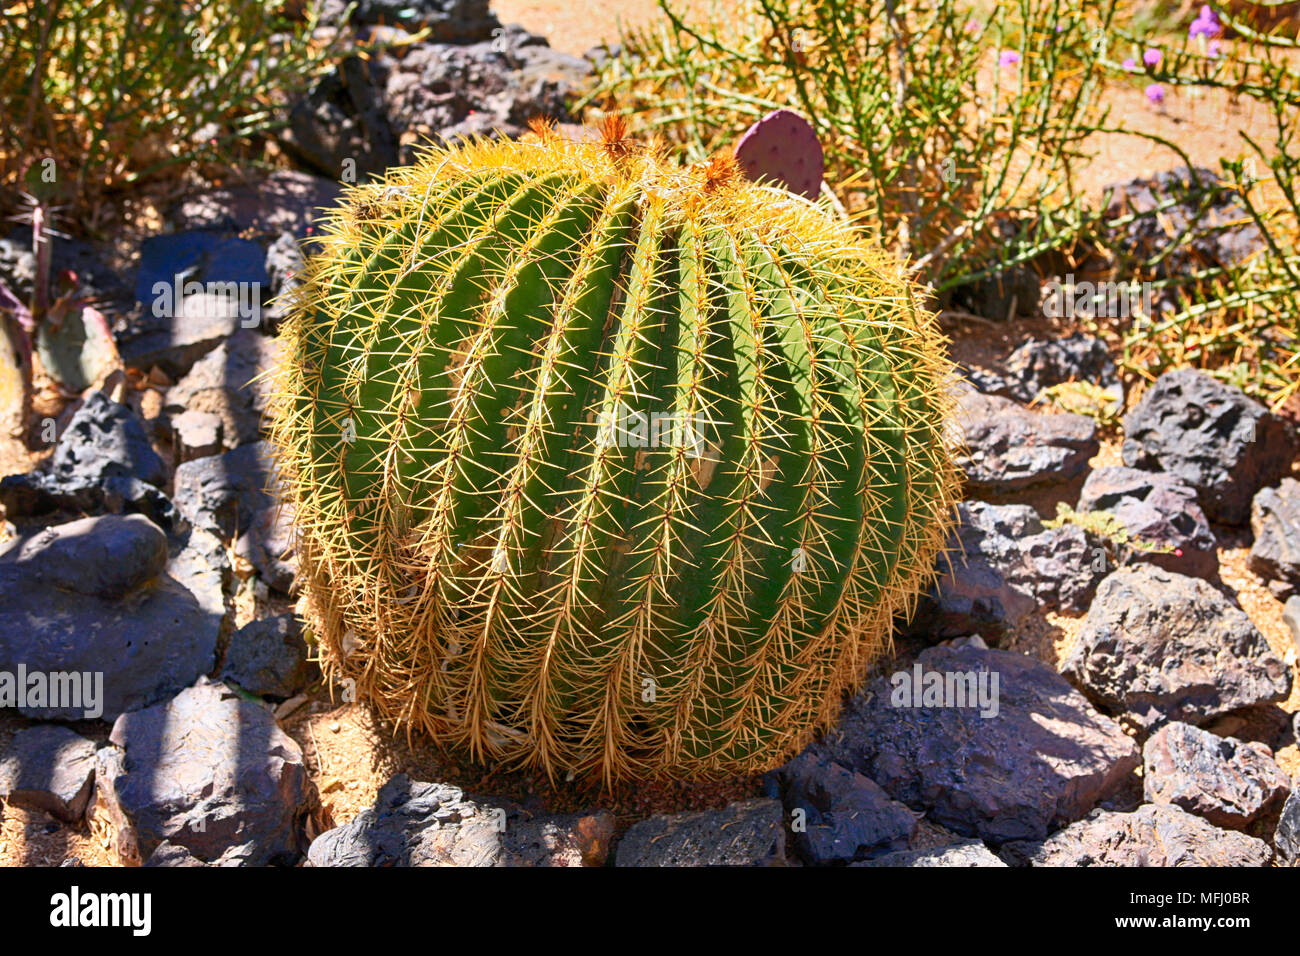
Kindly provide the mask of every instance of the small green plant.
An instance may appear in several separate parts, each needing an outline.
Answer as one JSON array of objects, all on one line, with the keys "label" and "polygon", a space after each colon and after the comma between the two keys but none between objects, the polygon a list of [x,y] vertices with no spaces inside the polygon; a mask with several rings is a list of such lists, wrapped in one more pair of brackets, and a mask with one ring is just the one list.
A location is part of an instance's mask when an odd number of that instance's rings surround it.
[{"label": "small green plant", "polygon": [[684,169],[626,139],[619,117],[610,117],[601,142],[572,142],[539,125],[537,142],[482,142],[433,152],[378,184],[354,187],[330,222],[282,333],[285,357],[276,375],[273,426],[279,472],[297,527],[297,554],[327,672],[356,681],[357,693],[394,722],[485,758],[603,779],[745,773],[775,767],[836,716],[843,694],[887,648],[894,614],[912,607],[951,525],[956,476],[942,434],[953,371],[931,319],[893,259],[807,200],[744,179],[729,156]]},{"label": "small green plant", "polygon": [[1171,546],[1157,544],[1134,536],[1129,530],[1113,513],[1105,511],[1079,512],[1064,502],[1058,502],[1056,509],[1056,518],[1043,521],[1044,527],[1053,528],[1068,524],[1077,526],[1107,543],[1113,557],[1127,548],[1138,552],[1154,554],[1173,553],[1175,549]]},{"label": "small green plant", "polygon": [[1035,397],[1034,403],[1047,405],[1059,411],[1082,415],[1091,418],[1104,428],[1112,428],[1118,425],[1123,411],[1123,404],[1121,396],[1094,383],[1086,381],[1069,381],[1045,388]]},{"label": "small green plant", "polygon": [[0,110],[7,120],[0,130],[0,183],[14,187],[30,162],[38,161],[46,183],[59,185],[62,201],[81,209],[99,193],[121,189],[182,163],[227,160],[238,143],[273,126],[282,97],[303,85],[323,65],[329,50],[312,48],[314,22],[294,23],[284,19],[282,3],[269,0],[19,0],[7,4],[0,25]]},{"label": "small green plant", "polygon": [[[1295,62],[1296,39],[1261,32],[1229,12],[1218,6],[1200,14],[1189,30],[1175,38],[1148,35],[1125,23],[1117,23],[1107,66],[1115,76],[1134,78],[1160,97],[1177,92],[1192,98],[1217,90],[1260,105],[1271,120],[1271,139],[1260,139],[1240,130],[1241,148],[1235,155],[1221,157],[1218,169],[1207,176],[1193,172],[1178,194],[1141,217],[1163,225],[1168,203],[1179,202],[1196,212],[1182,229],[1171,231],[1154,255],[1134,261],[1116,253],[1114,264],[1130,278],[1142,278],[1169,303],[1165,310],[1123,329],[1122,366],[1146,382],[1173,368],[1195,366],[1278,407],[1300,388],[1300,359],[1295,342],[1300,329],[1300,201],[1298,137],[1300,127],[1300,73]],[[1218,262],[1198,255],[1196,249],[1223,232],[1245,227],[1258,230],[1260,248],[1246,256]],[[1177,144],[1149,132],[1135,121],[1110,131],[1153,140],[1186,168],[1194,164]],[[1228,197],[1241,212],[1233,221],[1201,220],[1199,213]],[[1192,266],[1170,271],[1161,264],[1181,255]],[[1234,30],[1235,41],[1215,36],[1227,26]],[[1119,50],[1130,54],[1118,62]]]},{"label": "small green plant", "polygon": [[750,122],[776,108],[797,109],[813,123],[826,150],[829,197],[912,263],[915,273],[943,298],[962,285],[992,279],[1074,241],[1088,218],[1072,179],[1082,142],[1105,117],[1094,104],[1114,4],[1055,0],[1015,0],[979,13],[959,2],[908,3],[901,0],[758,0],[705,17],[688,17],[661,0],[665,21],[658,29],[629,30],[586,101],[628,113],[699,159],[729,144]]},{"label": "small green plant", "polygon": [[107,318],[93,307],[76,274],[69,269],[54,275],[52,267],[52,249],[55,233],[52,206],[37,178],[28,176],[33,194],[25,194],[28,204],[23,218],[30,224],[35,267],[30,297],[25,301],[0,280],[0,329],[4,330],[0,348],[0,396],[17,435],[27,438],[33,395],[33,355],[39,355],[43,368],[55,384],[74,394],[121,366]]}]

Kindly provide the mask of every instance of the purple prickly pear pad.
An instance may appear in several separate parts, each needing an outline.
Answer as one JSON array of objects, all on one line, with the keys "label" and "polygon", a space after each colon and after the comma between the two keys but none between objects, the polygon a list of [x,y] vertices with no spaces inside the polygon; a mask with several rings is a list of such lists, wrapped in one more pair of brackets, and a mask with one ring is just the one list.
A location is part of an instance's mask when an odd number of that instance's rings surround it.
[{"label": "purple prickly pear pad", "polygon": [[792,193],[814,200],[819,195],[824,169],[823,151],[812,126],[801,116],[787,109],[779,109],[760,119],[745,132],[735,147],[735,157],[742,171],[751,179],[767,179],[783,186]]}]

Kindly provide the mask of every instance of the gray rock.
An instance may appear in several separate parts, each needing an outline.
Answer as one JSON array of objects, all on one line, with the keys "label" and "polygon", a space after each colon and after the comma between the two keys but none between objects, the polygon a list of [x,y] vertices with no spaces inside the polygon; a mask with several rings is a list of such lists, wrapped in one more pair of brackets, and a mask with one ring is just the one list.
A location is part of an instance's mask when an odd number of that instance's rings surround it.
[{"label": "gray rock", "polygon": [[252,564],[268,587],[285,594],[291,594],[297,571],[296,559],[293,554],[293,533],[287,504],[263,508],[255,514],[252,526],[235,541],[235,553]]},{"label": "gray rock", "polygon": [[171,419],[175,460],[177,464],[222,453],[224,449],[223,438],[223,421],[219,416],[210,412],[194,410],[181,412]]},{"label": "gray rock", "polygon": [[252,527],[259,512],[272,506],[273,502],[266,492],[272,483],[273,467],[269,446],[262,442],[244,445],[220,455],[203,458],[181,464],[174,474],[174,497],[177,507],[195,526],[211,531],[226,540],[235,538]]},{"label": "gray rock", "polygon": [[[230,233],[249,233],[261,236],[276,236],[286,233],[300,239],[309,236],[322,209],[334,206],[340,194],[339,182],[299,171],[277,170],[261,179],[221,187],[188,196],[178,202],[167,214],[177,230],[207,229]],[[271,267],[268,249],[267,271],[272,293],[276,292],[276,273]]]},{"label": "gray rock", "polygon": [[1275,763],[1271,751],[1263,743],[1247,743],[1232,737],[1223,738],[1181,722],[1174,722],[1164,726],[1149,738],[1144,747],[1144,794],[1149,803],[1173,804],[1202,817],[1215,826],[1240,830],[1276,810],[1290,793],[1290,780]]},{"label": "gray rock", "polygon": [[795,848],[806,864],[827,865],[865,859],[875,852],[905,849],[917,828],[916,816],[904,805],[893,800],[873,781],[832,761],[819,758],[808,750],[778,770],[786,810],[793,821],[795,813],[802,815],[798,826],[792,826]]},{"label": "gray rock", "polygon": [[981,391],[990,391],[1026,403],[1034,402],[1044,389],[1072,381],[1086,382],[1097,385],[1114,395],[1117,402],[1122,404],[1123,390],[1115,364],[1103,340],[1080,333],[1076,333],[1063,339],[1042,341],[1032,339],[1015,349],[1003,362],[1003,370],[995,382],[990,382]]},{"label": "gray rock", "polygon": [[170,531],[181,517],[159,486],[166,482],[165,466],[148,441],[143,425],[129,408],[110,400],[100,392],[92,392],[71,418],[46,466],[25,474],[11,475],[0,480],[0,502],[9,518],[34,517],[57,511],[85,514],[138,512]]},{"label": "gray rock", "polygon": [[278,727],[270,711],[243,698],[221,684],[202,680],[170,701],[118,717],[109,742],[98,754],[96,813],[104,812],[117,856],[126,864],[144,863],[166,841],[203,863],[253,866],[295,863],[304,845],[303,825],[316,796],[297,744]]},{"label": "gray rock", "polygon": [[1300,790],[1293,790],[1284,804],[1274,836],[1274,846],[1278,860],[1281,864],[1291,867],[1300,866]]},{"label": "gray rock", "polygon": [[210,865],[197,858],[187,847],[176,845],[164,839],[142,865],[146,867],[182,867],[186,868],[203,867]]},{"label": "gray rock", "polygon": [[65,727],[52,724],[42,724],[20,731],[0,754],[0,796],[11,806],[44,812],[65,823],[75,823],[84,815],[93,792],[95,771],[95,744]]},{"label": "gray rock", "polygon": [[1300,651],[1300,595],[1293,595],[1287,599],[1283,609],[1283,619],[1286,624],[1298,651]]},{"label": "gray rock", "polygon": [[983,394],[971,389],[963,389],[960,395],[956,423],[966,445],[955,457],[965,475],[968,494],[1009,493],[1039,484],[1066,482],[1084,473],[1089,461],[1099,450],[1095,422],[1085,417],[1068,413],[1050,414],[1033,412],[1008,399]]},{"label": "gray rock", "polygon": [[533,817],[514,806],[485,799],[467,797],[459,788],[445,784],[416,782],[399,774],[381,788],[373,808],[362,811],[351,823],[323,833],[312,842],[307,857],[312,867],[351,866],[410,866],[559,867],[603,865],[614,831],[614,817],[605,810],[583,815]]},{"label": "gray rock", "polygon": [[643,820],[630,827],[619,842],[615,854],[615,865],[621,867],[688,866],[743,866],[768,865],[783,858],[785,850],[785,829],[780,802],[771,799],[760,798],[732,803],[724,809],[690,813],[659,815]]},{"label": "gray rock", "polygon": [[173,414],[189,411],[205,412],[216,416],[222,421],[224,446],[231,448],[259,441],[270,390],[269,382],[258,377],[277,363],[283,347],[277,339],[270,338],[252,329],[241,329],[229,339],[196,362],[188,374],[167,391],[166,408]]},{"label": "gray rock", "polygon": [[1005,863],[978,840],[970,840],[949,846],[930,849],[899,851],[850,865],[862,867],[1007,867]]},{"label": "gray rock", "polygon": [[253,564],[270,587],[285,593],[290,591],[297,570],[292,554],[292,529],[288,513],[268,492],[277,486],[268,446],[263,441],[237,448],[222,455],[186,462],[177,468],[174,480],[177,505],[188,520],[226,540],[234,539],[236,554]]},{"label": "gray rock", "polygon": [[996,642],[1040,607],[1085,611],[1107,566],[1103,544],[1073,524],[1045,529],[1035,510],[1027,505],[994,505],[976,500],[958,504],[958,521],[949,538],[946,549],[938,558],[939,577],[919,606],[910,630],[939,639],[978,633]]},{"label": "gray rock", "polygon": [[977,633],[997,643],[1016,630],[1025,619],[1038,608],[1033,598],[1009,583],[1003,575],[986,560],[977,555],[963,557],[950,566],[940,565],[940,574],[930,590],[919,602],[915,616],[908,626],[909,633],[937,639]]},{"label": "gray rock", "polygon": [[1219,829],[1175,806],[1148,804],[1126,814],[1100,810],[1038,843],[1020,842],[1003,846],[1001,856],[1012,866],[1096,866],[1129,867],[1233,866],[1262,867],[1269,863],[1272,853],[1265,842],[1235,831]]},{"label": "gray rock", "polygon": [[1103,580],[1074,645],[1061,671],[1111,714],[1126,713],[1149,733],[1170,720],[1199,725],[1239,708],[1284,700],[1290,692],[1291,674],[1247,616],[1208,583],[1144,564],[1120,569]]},{"label": "gray rock", "polygon": [[1217,542],[1204,513],[1198,504],[1195,490],[1175,475],[1120,466],[1108,466],[1093,470],[1085,481],[1077,508],[1079,512],[1105,511],[1113,515],[1127,531],[1131,541],[1120,547],[1119,559],[1122,564],[1147,563],[1189,576],[1211,578],[1218,570]]},{"label": "gray rock", "polygon": [[1210,520],[1238,526],[1248,521],[1252,499],[1260,488],[1275,483],[1287,473],[1297,453],[1297,443],[1290,425],[1239,390],[1192,368],[1162,374],[1124,420],[1123,462],[1127,466],[1174,473],[1197,492],[1198,502]]},{"label": "gray rock", "polygon": [[287,594],[291,587],[297,569],[291,554],[292,532],[288,514],[267,491],[275,488],[275,476],[269,448],[263,441],[237,448],[224,454],[187,462],[177,467],[174,479],[176,504],[185,517],[197,527],[210,531],[224,540],[235,539],[235,553],[252,563],[270,586]]},{"label": "gray rock", "polygon": [[39,471],[7,476],[0,480],[0,503],[9,519],[37,517],[58,512],[78,514],[110,514],[139,513],[169,532],[181,529],[187,522],[167,496],[155,486],[133,477],[110,474],[95,482],[78,478],[64,479]]},{"label": "gray rock", "polygon": [[1250,570],[1265,580],[1278,596],[1291,596],[1300,582],[1300,482],[1285,477],[1277,488],[1264,488],[1255,495],[1251,508],[1251,525],[1254,539],[1248,560]]},{"label": "gray rock", "polygon": [[399,162],[398,140],[385,112],[375,75],[375,61],[350,56],[318,79],[289,111],[287,125],[280,137],[284,147],[301,162],[328,177],[339,179],[350,173],[359,181],[378,175]]},{"label": "gray rock", "polygon": [[[930,648],[919,655],[913,669],[873,682],[850,702],[839,724],[817,748],[829,757],[872,778],[896,799],[927,812],[928,819],[964,836],[977,836],[989,842],[1044,838],[1051,829],[1078,819],[1125,784],[1140,761],[1137,745],[1048,667],[1022,654],[968,646]],[[965,692],[965,699],[917,700],[911,693],[919,671],[922,689],[932,680]],[[986,700],[977,702],[971,689],[985,679]]]},{"label": "gray rock", "polygon": [[264,267],[264,250],[251,240],[211,230],[187,230],[151,236],[142,242],[136,282],[136,297],[154,316],[175,314],[177,305],[198,298],[190,292],[191,283],[198,283],[202,292],[210,296],[225,294],[247,297],[247,304],[258,306],[269,282]]},{"label": "gray rock", "polygon": [[[1263,238],[1234,190],[1222,184],[1222,175],[1202,167],[1180,167],[1154,175],[1107,186],[1106,223],[1121,222],[1120,226],[1109,226],[1109,236],[1102,241],[1116,254],[1136,266],[1148,262],[1140,271],[1152,273],[1154,278],[1182,277],[1213,266],[1228,266],[1243,261],[1263,246]],[[1182,238],[1176,248],[1169,248],[1174,237]],[[1166,296],[1172,305],[1173,295]]]},{"label": "gray rock", "polygon": [[376,51],[365,62],[353,56],[319,79],[292,108],[283,138],[286,148],[307,165],[338,179],[350,159],[358,179],[377,174],[392,165],[414,161],[417,144],[426,139],[446,144],[470,135],[519,136],[530,118],[541,116],[567,122],[569,95],[586,85],[591,68],[588,61],[551,49],[544,39],[516,26],[496,27],[473,43],[417,43],[392,51]]},{"label": "gray rock", "polygon": [[304,251],[293,232],[283,231],[267,248],[266,267],[270,281],[269,291],[273,299],[265,311],[269,327],[273,327],[288,314],[287,304],[293,292],[300,284],[306,265]]},{"label": "gray rock", "polygon": [[112,401],[100,391],[93,391],[76,412],[56,444],[53,456],[52,475],[61,480],[82,483],[96,483],[109,476],[132,477],[159,487],[167,480],[163,463],[149,442],[142,424],[130,408]]},{"label": "gray rock", "polygon": [[251,622],[235,632],[231,637],[220,676],[223,681],[237,685],[246,692],[257,696],[280,700],[292,697],[318,676],[318,668],[308,660],[308,647],[302,636],[302,624],[291,612]]},{"label": "gray rock", "polygon": [[238,303],[229,296],[201,294],[184,297],[172,316],[164,308],[159,315],[150,307],[129,318],[124,326],[116,335],[119,352],[126,366],[147,372],[155,365],[174,380],[185,375],[201,357],[220,345],[241,328],[243,320],[239,313]]},{"label": "gray rock", "polygon": [[87,518],[48,528],[21,541],[2,556],[12,560],[12,567],[27,583],[50,590],[56,589],[111,600],[119,599],[145,585],[163,571],[168,559],[168,542],[161,530],[140,515]]},{"label": "gray rock", "polygon": [[163,533],[140,515],[88,517],[19,538],[0,557],[0,671],[45,675],[49,694],[16,702],[24,716],[46,719],[109,718],[166,698],[211,670],[226,618],[221,570],[210,565],[197,539],[177,543],[170,552]]}]

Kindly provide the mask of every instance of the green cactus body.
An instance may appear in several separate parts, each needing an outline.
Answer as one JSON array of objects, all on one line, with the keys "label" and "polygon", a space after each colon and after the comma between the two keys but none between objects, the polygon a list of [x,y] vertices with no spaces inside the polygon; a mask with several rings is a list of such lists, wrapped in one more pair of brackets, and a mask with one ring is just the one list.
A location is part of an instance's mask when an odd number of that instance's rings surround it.
[{"label": "green cactus body", "polygon": [[431,154],[377,184],[353,188],[332,217],[284,329],[286,362],[277,371],[272,430],[284,494],[292,511],[309,615],[331,675],[350,679],[384,717],[480,757],[611,779],[666,775],[694,777],[763,770],[780,762],[836,716],[843,694],[887,648],[891,622],[926,582],[949,525],[955,478],[942,435],[950,368],[939,336],[892,261],[809,203],[739,177],[726,159],[683,171],[611,134],[601,143],[571,143],[545,131],[533,142],[477,143]]}]

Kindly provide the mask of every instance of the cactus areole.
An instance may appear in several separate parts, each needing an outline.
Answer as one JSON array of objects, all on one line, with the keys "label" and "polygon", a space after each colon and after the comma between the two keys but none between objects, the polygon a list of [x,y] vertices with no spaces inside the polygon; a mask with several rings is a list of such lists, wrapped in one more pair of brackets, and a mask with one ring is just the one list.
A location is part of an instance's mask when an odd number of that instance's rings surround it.
[{"label": "cactus areole", "polygon": [[608,122],[602,141],[569,142],[541,124],[529,142],[475,142],[431,153],[379,183],[353,187],[330,219],[283,330],[286,357],[275,373],[272,430],[283,494],[291,510],[307,613],[329,676],[350,680],[383,718],[478,759],[538,767],[557,777],[714,777],[767,770],[789,757],[836,717],[844,698],[888,646],[893,615],[910,610],[949,527],[955,478],[942,435],[951,369],[939,334],[894,260],[808,201],[745,179],[727,156],[686,169],[628,141],[618,122]]}]

